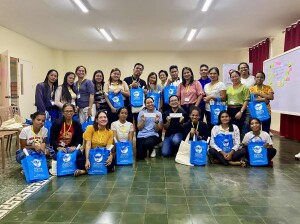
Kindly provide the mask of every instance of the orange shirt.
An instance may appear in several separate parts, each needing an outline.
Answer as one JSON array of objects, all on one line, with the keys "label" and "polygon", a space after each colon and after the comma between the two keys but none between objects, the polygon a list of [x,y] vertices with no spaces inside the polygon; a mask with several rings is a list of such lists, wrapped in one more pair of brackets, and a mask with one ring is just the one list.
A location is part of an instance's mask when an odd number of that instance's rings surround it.
[{"label": "orange shirt", "polygon": [[[259,91],[257,85],[254,86],[250,87],[249,92],[250,90],[250,94],[251,93],[257,92],[265,94],[274,93],[274,92],[271,86],[266,85],[262,85],[262,87]],[[271,116],[271,107],[269,102],[267,105],[268,110]],[[259,95],[258,98],[261,98]]]}]

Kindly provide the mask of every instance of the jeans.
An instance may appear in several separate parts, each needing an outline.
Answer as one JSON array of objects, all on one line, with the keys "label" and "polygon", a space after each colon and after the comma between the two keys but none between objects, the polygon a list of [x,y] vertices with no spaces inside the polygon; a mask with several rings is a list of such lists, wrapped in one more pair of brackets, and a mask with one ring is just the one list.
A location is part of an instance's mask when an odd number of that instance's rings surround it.
[{"label": "jeans", "polygon": [[147,150],[149,150],[149,154],[151,154],[155,145],[157,145],[159,142],[159,137],[155,136],[149,136],[151,137],[143,138],[137,138],[136,149],[136,156],[138,160],[142,160],[146,158],[147,154]]},{"label": "jeans", "polygon": [[[16,152],[16,161],[20,164],[21,164],[21,160],[25,158],[26,156],[22,149],[18,149]],[[46,147],[46,148],[49,152],[49,156],[56,158],[56,154],[55,150],[51,147]],[[27,149],[29,156],[34,150],[32,149]],[[43,154],[44,154],[44,152],[40,152]]]},{"label": "jeans", "polygon": [[168,156],[172,154],[172,151],[175,154],[177,152],[182,139],[183,138],[182,133],[178,133],[171,135],[172,136],[165,137],[163,142],[162,149],[162,155],[164,156]]}]

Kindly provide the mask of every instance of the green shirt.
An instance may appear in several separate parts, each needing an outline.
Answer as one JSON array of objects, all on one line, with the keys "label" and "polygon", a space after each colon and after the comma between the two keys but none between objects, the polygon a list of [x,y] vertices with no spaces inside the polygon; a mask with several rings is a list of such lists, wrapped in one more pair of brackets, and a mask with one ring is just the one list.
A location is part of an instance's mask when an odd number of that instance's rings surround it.
[{"label": "green shirt", "polygon": [[229,86],[227,89],[226,93],[227,97],[227,105],[230,106],[242,106],[245,101],[249,101],[250,99],[250,92],[248,88],[242,84],[236,89],[234,89],[233,86]]}]

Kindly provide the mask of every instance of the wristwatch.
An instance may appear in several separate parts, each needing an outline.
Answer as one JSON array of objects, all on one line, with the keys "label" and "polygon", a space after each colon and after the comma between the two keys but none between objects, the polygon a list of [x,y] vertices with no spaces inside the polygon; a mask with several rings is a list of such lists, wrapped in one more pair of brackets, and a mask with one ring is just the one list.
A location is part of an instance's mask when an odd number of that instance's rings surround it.
[{"label": "wristwatch", "polygon": [[241,110],[239,111],[242,113],[245,111]]}]

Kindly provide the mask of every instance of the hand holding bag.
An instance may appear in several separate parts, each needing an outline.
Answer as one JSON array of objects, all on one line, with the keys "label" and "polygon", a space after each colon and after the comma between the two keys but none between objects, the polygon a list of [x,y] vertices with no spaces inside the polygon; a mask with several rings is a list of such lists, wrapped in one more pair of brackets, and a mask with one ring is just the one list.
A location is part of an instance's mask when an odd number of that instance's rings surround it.
[{"label": "hand holding bag", "polygon": [[189,142],[190,134],[188,134],[185,140],[186,141],[181,141],[178,151],[175,158],[175,162],[179,163],[180,164],[190,166],[194,166],[194,165],[190,163],[190,146]]},{"label": "hand holding bag", "polygon": [[94,122],[91,120],[91,117],[88,117],[86,121],[82,123],[82,128],[84,133],[85,131],[87,127],[87,126],[92,125],[93,125]]},{"label": "hand holding bag", "polygon": [[217,146],[221,149],[226,153],[228,153],[232,150],[233,146],[233,139],[232,134],[221,134],[221,133],[215,136],[214,140]]},{"label": "hand holding bag", "polygon": [[[250,163],[251,166],[260,166],[267,165],[268,163],[267,154],[267,150],[264,146],[265,142],[262,141],[261,137],[257,136],[255,136],[251,138],[248,144],[248,148]],[[252,141],[254,137],[259,137],[261,141]]]},{"label": "hand holding bag", "polygon": [[109,100],[113,107],[117,109],[117,110],[121,108],[122,107],[124,107],[124,101],[122,93],[120,92],[116,94],[113,93],[115,92],[109,92],[107,97],[108,97]]},{"label": "hand holding bag", "polygon": [[76,161],[77,156],[78,152],[78,149],[74,150],[73,152],[69,152],[69,148],[66,148],[67,152],[68,153],[66,153],[62,151],[58,151],[57,156],[57,176],[72,175],[73,175],[76,170],[77,170]]},{"label": "hand holding bag", "polygon": [[154,101],[154,103],[156,110],[159,110],[160,94],[160,92],[148,92],[147,95],[147,97],[151,97]]},{"label": "hand holding bag", "polygon": [[252,118],[256,118],[260,120],[261,121],[269,120],[270,116],[267,106],[265,102],[257,102],[255,101],[255,97],[253,93],[251,93],[250,101],[248,105],[249,110]]},{"label": "hand holding bag", "polygon": [[211,124],[216,125],[218,122],[219,113],[224,110],[226,110],[226,106],[221,102],[220,97],[217,97],[217,101],[213,101],[215,102],[211,105],[210,104],[211,118]]},{"label": "hand holding bag", "polygon": [[93,149],[90,149],[89,153],[90,169],[88,170],[88,174],[93,175],[103,175],[107,174],[107,167],[105,164],[108,158],[110,151],[105,148],[101,148],[97,147]]},{"label": "hand holding bag", "polygon": [[165,86],[164,89],[164,102],[165,104],[169,104],[169,97],[174,96],[172,95],[176,95],[177,89],[178,87],[177,86],[169,85],[170,86]]},{"label": "hand holding bag", "polygon": [[130,89],[130,102],[132,107],[142,107],[144,102],[144,89],[142,88],[134,88]]},{"label": "hand holding bag", "polygon": [[127,142],[116,142],[116,161],[117,165],[129,165],[133,164],[133,157],[132,142],[125,141]]}]

